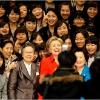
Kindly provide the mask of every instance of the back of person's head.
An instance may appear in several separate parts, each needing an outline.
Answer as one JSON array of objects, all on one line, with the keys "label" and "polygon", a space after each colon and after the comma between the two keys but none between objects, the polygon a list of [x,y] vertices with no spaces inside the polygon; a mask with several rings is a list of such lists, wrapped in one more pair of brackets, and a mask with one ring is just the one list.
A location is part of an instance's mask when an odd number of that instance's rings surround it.
[{"label": "back of person's head", "polygon": [[72,52],[65,51],[61,52],[58,56],[59,65],[63,67],[70,68],[72,68],[76,61],[76,57],[73,52]]},{"label": "back of person's head", "polygon": [[96,79],[100,77],[100,58],[96,58],[93,62],[90,67],[90,71],[92,79]]}]

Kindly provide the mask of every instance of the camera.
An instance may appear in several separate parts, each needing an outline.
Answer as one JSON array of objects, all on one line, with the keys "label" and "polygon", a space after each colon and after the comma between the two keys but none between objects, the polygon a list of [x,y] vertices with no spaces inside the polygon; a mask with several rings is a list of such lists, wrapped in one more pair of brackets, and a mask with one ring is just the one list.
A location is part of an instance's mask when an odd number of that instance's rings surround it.
[{"label": "camera", "polygon": [[68,45],[67,44],[63,44],[62,47],[62,51],[67,51],[68,49]]}]

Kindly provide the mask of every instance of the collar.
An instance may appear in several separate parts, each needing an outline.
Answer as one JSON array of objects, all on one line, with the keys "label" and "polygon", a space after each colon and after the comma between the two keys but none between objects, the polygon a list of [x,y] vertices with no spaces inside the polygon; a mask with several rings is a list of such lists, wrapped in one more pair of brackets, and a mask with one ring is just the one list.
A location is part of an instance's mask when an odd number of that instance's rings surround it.
[{"label": "collar", "polygon": [[28,64],[24,61],[23,61],[26,67],[27,66],[31,66],[31,64]]},{"label": "collar", "polygon": [[76,5],[76,11],[83,11],[84,7],[84,6],[80,8],[82,9],[79,9]]}]

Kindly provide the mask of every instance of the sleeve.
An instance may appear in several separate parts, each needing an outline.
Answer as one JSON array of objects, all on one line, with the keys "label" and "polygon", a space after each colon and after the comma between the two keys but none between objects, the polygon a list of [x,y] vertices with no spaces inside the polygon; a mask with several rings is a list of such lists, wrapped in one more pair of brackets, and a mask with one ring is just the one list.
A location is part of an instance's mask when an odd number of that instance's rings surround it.
[{"label": "sleeve", "polygon": [[47,63],[47,62],[44,58],[40,63],[40,77],[42,75],[46,76],[48,74]]},{"label": "sleeve", "polygon": [[7,100],[7,84],[8,80],[6,76],[5,81],[2,93],[2,100]]},{"label": "sleeve", "polygon": [[15,94],[17,86],[17,82],[18,78],[17,75],[18,77],[18,66],[15,66],[17,67],[11,70],[8,82],[7,91],[8,95],[8,99],[16,99],[16,94]]}]

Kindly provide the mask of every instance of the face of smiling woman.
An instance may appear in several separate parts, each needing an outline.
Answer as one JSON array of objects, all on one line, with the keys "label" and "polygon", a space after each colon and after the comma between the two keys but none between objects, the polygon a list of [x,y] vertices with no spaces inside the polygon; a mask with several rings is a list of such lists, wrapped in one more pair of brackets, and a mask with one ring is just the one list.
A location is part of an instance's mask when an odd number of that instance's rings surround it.
[{"label": "face of smiling woman", "polygon": [[31,63],[32,63],[35,53],[34,49],[30,46],[28,46],[24,48],[22,54],[23,59],[25,62],[30,64]]},{"label": "face of smiling woman", "polygon": [[10,43],[6,43],[6,44],[2,49],[3,54],[6,59],[9,59],[11,56],[13,52],[13,45]]},{"label": "face of smiling woman", "polygon": [[56,14],[52,11],[48,11],[47,16],[47,22],[49,26],[54,26],[56,23],[58,19]]},{"label": "face of smiling woman", "polygon": [[51,42],[49,48],[49,52],[53,55],[58,56],[58,55],[61,51],[61,49],[62,45],[60,41],[56,40],[55,40]]},{"label": "face of smiling woman", "polygon": [[32,10],[32,14],[37,18],[35,19],[41,19],[43,15],[43,11],[41,7],[37,7]]},{"label": "face of smiling woman", "polygon": [[85,38],[82,33],[77,33],[75,39],[76,46],[79,48],[83,48],[85,44]]}]

